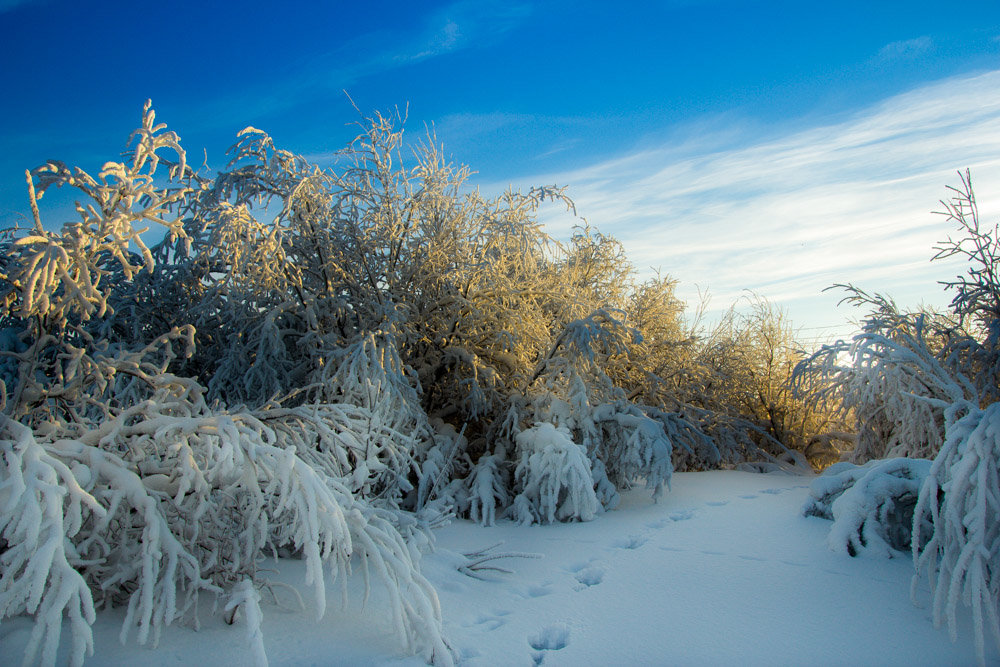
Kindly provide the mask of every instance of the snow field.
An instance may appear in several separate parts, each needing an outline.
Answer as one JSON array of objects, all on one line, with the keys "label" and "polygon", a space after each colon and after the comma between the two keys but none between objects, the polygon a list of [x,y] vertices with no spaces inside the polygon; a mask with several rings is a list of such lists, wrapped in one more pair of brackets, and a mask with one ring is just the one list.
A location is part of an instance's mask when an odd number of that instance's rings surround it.
[{"label": "snow field", "polygon": [[[831,522],[800,516],[810,478],[730,472],[676,473],[671,491],[655,506],[642,494],[624,494],[622,508],[589,524],[568,524],[515,530],[502,523],[494,532],[458,524],[444,529],[439,537],[439,549],[453,548],[478,532],[482,539],[506,539],[505,549],[543,552],[546,559],[515,564],[519,582],[469,583],[464,591],[441,591],[447,633],[470,665],[508,664],[583,665],[633,664],[736,665],[931,665],[976,663],[972,645],[951,644],[945,631],[934,631],[929,611],[915,608],[907,597],[913,570],[908,556],[891,560],[855,559],[828,551],[825,539]],[[470,608],[468,598],[489,601]],[[539,647],[558,639],[559,649]]]},{"label": "snow field", "polygon": [[[503,520],[490,529],[462,520],[436,531],[437,551],[423,556],[423,572],[439,592],[447,638],[464,666],[496,665],[975,665],[969,610],[959,609],[959,641],[952,644],[946,629],[934,630],[930,608],[916,608],[908,598],[914,566],[906,553],[890,559],[865,554],[857,558],[828,550],[826,539],[832,522],[801,515],[812,477],[719,471],[674,474],[671,490],[655,505],[644,490],[623,493],[620,508],[586,523],[522,526]],[[348,581],[348,606],[338,606],[340,582],[331,583],[327,615],[317,624],[306,595],[306,612],[279,608],[262,592],[263,639],[271,665],[421,665],[419,658],[405,657],[387,611],[387,596],[376,581],[371,599],[363,607],[363,577],[357,568]],[[96,624],[94,665],[253,664],[254,651],[241,616],[233,627],[206,613],[199,633],[177,623],[166,629],[156,650],[117,642],[123,612],[99,612]],[[483,581],[456,572],[464,554],[502,541],[496,552],[541,553],[541,559],[509,559],[498,563],[515,572]],[[0,626],[0,664],[17,664],[32,627],[29,619],[18,618]],[[305,567],[303,561],[281,560],[270,579],[301,586]],[[987,643],[986,664],[1000,664],[996,647]],[[274,591],[287,606],[293,599],[280,585]],[[929,592],[924,584],[920,598],[929,604]],[[69,648],[65,632],[60,661]]]}]

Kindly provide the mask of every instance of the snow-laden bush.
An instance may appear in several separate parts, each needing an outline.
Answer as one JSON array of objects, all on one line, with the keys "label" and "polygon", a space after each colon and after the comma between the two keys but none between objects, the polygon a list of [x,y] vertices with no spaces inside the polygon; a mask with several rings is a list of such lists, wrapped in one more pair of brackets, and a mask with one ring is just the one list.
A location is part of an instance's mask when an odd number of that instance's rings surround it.
[{"label": "snow-laden bush", "polygon": [[910,551],[915,519],[921,527],[928,525],[929,516],[921,515],[916,520],[914,510],[921,487],[931,468],[931,462],[924,459],[895,458],[887,460],[872,461],[860,467],[847,463],[834,464],[810,484],[810,498],[803,510],[805,515],[814,515],[834,521],[826,540],[831,550],[855,556],[863,552],[891,557],[897,552]]},{"label": "snow-laden bush", "polygon": [[[920,487],[913,517],[911,546],[916,570],[912,592],[915,600],[921,575],[927,574],[932,590],[935,625],[947,622],[953,640],[957,633],[957,607],[960,600],[972,610],[978,658],[983,662],[985,634],[992,634],[1000,647],[1000,501],[1000,411],[998,374],[1000,355],[1000,226],[982,226],[968,171],[942,211],[948,220],[957,224],[960,235],[938,244],[936,258],[958,256],[969,260],[967,274],[942,284],[954,292],[950,313],[903,313],[890,299],[847,285],[848,300],[873,308],[851,345],[841,342],[824,348],[795,371],[803,376],[825,376],[831,383],[817,395],[841,400],[844,413],[854,415],[860,435],[854,459],[864,460],[888,450],[899,455],[935,457]],[[865,518],[860,534],[865,534],[871,511],[885,497],[902,492],[911,498],[917,479],[913,474],[872,477],[881,466],[915,465],[889,462],[877,464],[831,505],[835,512],[839,504],[850,520],[835,541],[856,549],[853,527]],[[849,353],[853,364],[845,366],[837,356]],[[830,493],[837,493],[836,478],[831,478]],[[843,475],[845,485],[854,482],[850,473]],[[819,502],[817,512],[830,503]]]},{"label": "snow-laden bush", "polygon": [[[5,419],[0,487],[4,539],[3,614],[35,613],[39,625],[32,647],[50,656],[55,615],[72,614],[78,660],[89,646],[90,606],[128,605],[126,632],[136,625],[140,641],[154,641],[162,626],[193,613],[199,595],[218,595],[231,612],[242,609],[256,644],[260,607],[252,590],[266,584],[256,566],[261,553],[302,552],[322,611],[324,571],[342,577],[353,560],[378,573],[389,589],[396,626],[410,648],[440,662],[450,661],[434,594],[418,571],[419,549],[430,542],[423,523],[458,511],[488,524],[505,513],[522,521],[586,520],[617,502],[619,490],[644,481],[657,497],[670,481],[675,450],[686,450],[685,465],[702,467],[782,454],[781,436],[733,401],[750,386],[732,382],[748,354],[734,354],[735,346],[701,338],[685,324],[669,278],[638,284],[620,243],[583,225],[565,245],[546,236],[534,215],[545,201],[571,203],[559,187],[544,187],[487,198],[465,185],[470,170],[447,163],[432,136],[406,160],[402,131],[381,114],[362,122],[359,136],[327,171],[278,146],[255,127],[240,131],[226,166],[214,176],[191,169],[176,134],[157,122],[148,104],[123,162],[108,162],[96,177],[53,160],[27,174],[32,227],[0,232],[0,404]],[[80,196],[76,219],[55,231],[38,206],[46,190],[66,186]],[[28,575],[27,543],[53,556]],[[38,532],[22,520],[25,515],[45,517]]]},{"label": "snow-laden bush", "polygon": [[498,508],[506,508],[510,503],[510,495],[507,490],[507,485],[501,470],[502,458],[493,454],[481,456],[479,460],[466,480],[468,490],[467,499],[469,516],[472,521],[479,522],[486,526],[494,525]]},{"label": "snow-laden bush", "polygon": [[671,454],[673,448],[662,423],[646,415],[639,407],[623,402],[601,404],[586,419],[599,429],[595,457],[606,467],[608,479],[619,489],[628,489],[633,481],[640,479],[644,480],[646,487],[652,490],[654,498],[659,498],[668,486],[673,472]]},{"label": "snow-laden bush", "polygon": [[416,458],[429,447],[432,440],[432,429],[420,403],[416,379],[408,375],[409,369],[401,360],[392,334],[380,333],[363,336],[339,352],[317,372],[315,395],[308,403],[325,405],[331,403],[356,407],[365,414],[366,422],[363,429],[338,429],[340,439],[346,439],[348,433],[354,436],[350,452],[349,467],[353,491],[367,497],[379,496],[397,501],[412,488],[408,478],[416,469]]},{"label": "snow-laden bush", "polygon": [[[1000,403],[993,403],[981,410],[972,405],[957,403],[948,409],[949,422],[944,444],[922,486],[916,509],[918,514],[929,513],[933,522],[933,534],[929,535],[917,524],[914,533],[914,560],[917,571],[912,585],[915,596],[920,575],[926,573],[932,589],[935,626],[939,626],[946,621],[953,641],[957,635],[956,612],[959,600],[973,611],[975,641],[979,658],[983,661],[985,634],[991,634],[1000,648],[1000,519]],[[925,547],[919,552],[916,547],[929,538]]]},{"label": "snow-laden bush", "polygon": [[605,370],[613,361],[615,356],[626,354],[629,342],[638,339],[638,333],[629,329],[612,313],[602,310],[569,324],[536,370],[534,378],[540,380],[540,389],[534,394],[530,409],[534,418],[566,431],[574,442],[579,442],[592,463],[591,474],[604,508],[611,509],[618,503],[618,491],[628,489],[637,479],[643,479],[655,498],[659,498],[672,476],[672,444],[667,436],[663,421],[650,417],[641,407],[627,400]]},{"label": "snow-laden bush", "polygon": [[[72,470],[62,461],[51,456],[34,439],[29,429],[4,417],[6,436],[1,449],[4,477],[0,490],[3,548],[0,559],[4,571],[0,575],[0,620],[24,613],[35,615],[36,621],[24,659],[26,664],[38,662],[54,664],[65,613],[68,617],[73,635],[72,662],[76,665],[82,664],[84,654],[93,654],[93,639],[90,626],[95,620],[94,604],[87,582],[75,567],[77,558],[70,540],[78,534],[83,524],[85,511],[104,519],[108,512],[82,488]],[[77,467],[81,477],[89,478],[91,471]]]},{"label": "snow-laden bush", "polygon": [[243,579],[234,586],[225,607],[225,611],[232,614],[231,618],[235,619],[236,612],[240,610],[244,613],[247,630],[246,637],[252,648],[254,659],[255,667],[266,667],[269,663],[263,641],[263,633],[261,627],[263,615],[260,605],[260,594],[251,579]]},{"label": "snow-laden bush", "polygon": [[[816,399],[839,402],[844,417],[853,417],[857,433],[857,442],[850,459],[858,464],[869,460],[906,456],[914,458],[932,458],[940,448],[944,433],[944,406],[957,399],[978,397],[979,390],[959,366],[952,365],[943,353],[948,343],[947,336],[955,336],[954,324],[942,315],[900,313],[893,301],[878,295],[869,295],[856,288],[849,288],[852,292],[851,301],[871,304],[875,309],[865,324],[865,330],[850,343],[842,342],[824,347],[798,368],[800,382],[820,375],[827,380]],[[942,327],[950,327],[951,334],[942,334]]]},{"label": "snow-laden bush", "polygon": [[590,521],[597,515],[600,505],[595,494],[590,462],[582,446],[574,443],[568,430],[548,423],[540,423],[516,435],[518,459],[515,475],[520,491],[513,501],[514,519],[522,523],[552,523],[556,521]]},{"label": "snow-laden bush", "polygon": [[307,584],[314,589],[317,618],[324,614],[326,600],[325,568],[333,578],[348,576],[351,556],[360,558],[365,570],[377,572],[391,594],[395,624],[410,649],[447,660],[436,593],[417,571],[410,549],[392,524],[351,495],[346,487],[296,456],[295,446],[281,446],[279,435],[250,413],[215,414],[202,407],[192,410],[165,389],[140,406],[74,439],[52,437],[38,441],[28,428],[8,419],[0,443],[5,460],[3,535],[9,547],[0,557],[6,565],[0,588],[4,617],[26,612],[36,616],[36,629],[28,656],[42,646],[47,656],[56,649],[64,607],[74,621],[74,661],[79,661],[90,640],[80,623],[93,621],[92,608],[128,604],[121,640],[135,627],[139,643],[156,642],[162,628],[196,608],[200,592],[224,593],[246,577],[261,585],[266,582],[256,567],[263,554],[287,547],[302,553],[307,563]]},{"label": "snow-laden bush", "polygon": [[839,404],[842,416],[854,419],[858,441],[852,457],[855,462],[898,456],[934,458],[945,438],[946,408],[959,400],[981,407],[1000,399],[1000,277],[996,272],[1000,259],[1000,228],[983,226],[968,171],[961,175],[961,188],[948,187],[952,194],[939,213],[957,225],[959,235],[937,244],[934,258],[963,257],[968,260],[967,274],[941,284],[954,293],[949,312],[904,312],[887,296],[867,292],[851,284],[834,286],[846,290],[844,301],[870,309],[862,321],[862,330],[851,342],[839,341],[821,349],[796,367],[796,381],[801,384],[819,380],[819,388],[811,391],[815,401]]},{"label": "snow-laden bush", "polygon": [[[15,342],[4,353],[18,368],[4,377],[0,481],[0,620],[26,613],[36,620],[25,658],[52,663],[66,614],[73,637],[71,660],[78,665],[93,645],[89,628],[97,608],[125,605],[122,641],[135,631],[139,643],[155,643],[164,627],[180,619],[196,621],[199,598],[207,593],[245,610],[258,646],[259,608],[249,587],[268,585],[257,565],[264,554],[293,550],[303,555],[318,617],[325,612],[327,575],[346,578],[353,558],[388,587],[395,626],[409,649],[446,664],[453,658],[441,635],[441,618],[435,592],[417,570],[417,554],[388,511],[365,503],[364,494],[399,489],[412,467],[412,442],[421,436],[412,415],[395,403],[391,415],[352,396],[349,381],[333,386],[356,403],[269,404],[257,411],[207,404],[208,389],[198,381],[169,371],[186,368],[199,332],[187,323],[153,334],[148,327],[165,317],[126,319],[142,311],[141,289],[149,289],[163,246],[153,251],[143,243],[141,225],[146,220],[165,226],[179,258],[192,248],[180,212],[189,212],[205,192],[204,183],[187,168],[176,135],[155,124],[148,104],[129,163],[107,163],[98,178],[53,161],[29,174],[34,229],[5,246],[2,320]],[[48,187],[74,186],[93,202],[77,206],[82,220],[51,233],[42,225],[37,203]],[[372,372],[363,388],[372,400],[395,394]],[[165,184],[155,173],[164,147],[178,153]],[[199,279],[170,293],[192,296],[206,285]],[[256,392],[272,390],[258,376]],[[377,354],[363,344],[360,356]],[[375,363],[388,367],[384,353]]]},{"label": "snow-laden bush", "polygon": [[614,401],[591,404],[584,390],[585,385],[577,379],[570,384],[577,389],[568,402],[552,394],[543,395],[535,402],[536,415],[567,431],[573,440],[580,443],[592,463],[592,475],[604,508],[613,510],[619,499],[619,491],[629,490],[636,481],[642,480],[655,499],[659,498],[668,486],[673,472],[672,457],[672,444],[665,431],[663,423],[647,415],[640,407],[621,399]]}]

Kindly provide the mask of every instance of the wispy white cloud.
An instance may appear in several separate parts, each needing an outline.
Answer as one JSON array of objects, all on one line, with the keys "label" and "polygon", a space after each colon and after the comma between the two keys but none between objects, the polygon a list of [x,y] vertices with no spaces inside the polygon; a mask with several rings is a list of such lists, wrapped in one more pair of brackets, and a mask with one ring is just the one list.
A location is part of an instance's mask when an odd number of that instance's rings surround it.
[{"label": "wispy white cloud", "polygon": [[889,61],[908,60],[919,56],[930,51],[934,48],[934,41],[928,36],[922,36],[917,38],[892,42],[882,47],[878,53],[877,59],[884,62]]},{"label": "wispy white cloud", "polygon": [[559,141],[555,143],[542,152],[532,156],[532,160],[541,160],[571,149],[581,143],[582,139],[578,137],[574,137],[565,140]]},{"label": "wispy white cloud", "polygon": [[[519,25],[532,14],[532,6],[524,2],[503,2],[499,0],[460,0],[424,16],[421,22],[403,32],[379,30],[364,33],[311,60],[307,73],[290,76],[279,82],[270,81],[204,102],[198,114],[203,126],[226,124],[234,109],[239,109],[242,117],[281,112],[309,102],[317,96],[348,89],[362,79],[458,51],[485,46]],[[261,96],[261,90],[269,91]]]},{"label": "wispy white cloud", "polygon": [[537,118],[529,114],[522,114],[502,112],[491,112],[489,113],[458,113],[446,115],[434,122],[434,127],[439,136],[447,140],[462,143],[474,140],[491,134],[514,125],[520,125],[534,122]]},{"label": "wispy white cloud", "polygon": [[[543,182],[569,184],[579,211],[601,230],[622,240],[638,268],[657,267],[681,280],[683,297],[696,299],[696,284],[711,289],[714,307],[726,307],[749,288],[789,308],[793,320],[806,326],[841,321],[846,312],[834,310],[838,296],[821,292],[833,283],[853,282],[872,290],[887,292],[907,304],[947,302],[935,281],[953,276],[961,267],[929,263],[933,245],[952,231],[932,212],[947,193],[945,185],[958,183],[957,170],[970,167],[984,217],[1000,213],[1000,71],[996,72],[947,80],[899,95],[839,122],[776,136],[762,143],[720,149],[733,138],[729,131],[724,142],[710,133],[702,140],[692,138],[683,145],[659,145],[610,161],[559,174],[520,179],[522,183]],[[556,236],[568,236],[572,218],[548,213],[545,221]]]},{"label": "wispy white cloud", "polygon": [[[321,77],[336,86],[342,86],[344,81],[354,81],[361,77],[469,48],[483,46],[517,26],[532,13],[530,5],[515,2],[504,3],[493,0],[476,2],[459,0],[425,16],[422,23],[403,34],[381,32],[367,33],[338,48],[329,58],[337,64]],[[388,49],[372,48],[382,44],[392,46]],[[368,54],[359,60],[354,54]]]},{"label": "wispy white cloud", "polygon": [[413,43],[391,57],[389,61],[400,63],[420,60],[441,55],[473,46],[480,46],[516,27],[531,14],[531,6],[520,2],[509,2],[460,0],[449,5],[429,16],[426,24]]},{"label": "wispy white cloud", "polygon": [[549,137],[559,136],[559,138],[541,142],[523,155],[523,159],[540,160],[569,150],[583,141],[577,132],[594,126],[594,120],[586,117],[500,112],[476,113],[465,112],[446,115],[434,121],[434,129],[438,137],[449,146],[465,147],[475,143],[509,141],[511,135],[522,134],[526,136],[537,135],[541,129]]}]

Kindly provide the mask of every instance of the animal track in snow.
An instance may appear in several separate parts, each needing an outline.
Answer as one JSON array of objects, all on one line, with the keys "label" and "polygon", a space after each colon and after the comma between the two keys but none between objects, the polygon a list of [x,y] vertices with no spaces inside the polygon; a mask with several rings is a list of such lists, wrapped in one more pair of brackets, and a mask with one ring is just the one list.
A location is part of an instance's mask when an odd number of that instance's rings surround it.
[{"label": "animal track in snow", "polygon": [[695,510],[687,509],[689,510],[682,510],[675,512],[670,515],[670,519],[675,522],[680,521],[689,520],[695,517]]},{"label": "animal track in snow", "polygon": [[553,592],[551,583],[544,583],[529,587],[524,595],[525,599],[532,598],[537,598],[547,596]]},{"label": "animal track in snow", "polygon": [[648,528],[656,530],[664,528],[669,522],[670,524],[670,519],[660,519],[658,520],[649,522],[645,524]]},{"label": "animal track in snow", "polygon": [[565,571],[574,574],[579,572],[589,567],[596,559],[591,559],[584,561],[577,561],[564,568]]},{"label": "animal track in snow", "polygon": [[507,621],[504,617],[512,613],[507,610],[495,610],[492,615],[486,614],[479,614],[474,621],[466,625],[466,627],[480,626],[484,626],[487,631],[494,631],[506,625]]},{"label": "animal track in snow", "polygon": [[719,506],[723,506],[729,503],[729,501],[724,500],[722,501],[710,501],[706,502],[707,505],[712,506],[718,507]]},{"label": "animal track in snow", "polygon": [[543,628],[536,634],[529,637],[528,642],[531,647],[535,652],[532,657],[535,665],[541,665],[545,656],[545,651],[561,650],[567,646],[569,642],[570,629],[564,624],[558,623]]},{"label": "animal track in snow", "polygon": [[648,541],[647,537],[640,535],[631,535],[626,538],[622,538],[614,542],[613,546],[617,548],[633,550],[641,547]]},{"label": "animal track in snow", "polygon": [[[584,587],[590,587],[602,583],[605,572],[602,568],[596,567],[590,567],[580,570],[575,577],[577,582],[581,584]],[[584,588],[580,588],[577,590],[581,590]]]},{"label": "animal track in snow", "polygon": [[753,499],[759,496],[756,495],[758,494],[746,494],[748,495],[743,495],[739,496],[740,498],[745,499]]},{"label": "animal track in snow", "polygon": [[466,661],[468,661],[481,656],[481,652],[477,649],[470,647],[460,648],[460,664]]},{"label": "animal track in snow", "polygon": [[771,488],[762,490],[762,494],[763,493],[774,495],[777,495],[785,492],[790,489],[780,488]]}]

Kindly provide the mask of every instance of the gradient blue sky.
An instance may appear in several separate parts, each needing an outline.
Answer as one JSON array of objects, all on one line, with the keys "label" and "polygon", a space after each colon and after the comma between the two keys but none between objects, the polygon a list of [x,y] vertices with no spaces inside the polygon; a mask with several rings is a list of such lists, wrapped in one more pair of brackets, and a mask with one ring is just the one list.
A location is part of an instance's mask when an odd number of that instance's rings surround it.
[{"label": "gradient blue sky", "polygon": [[[928,264],[932,244],[949,230],[929,214],[958,169],[971,167],[985,214],[1000,208],[1000,2],[860,2],[485,2],[163,3],[0,0],[0,210],[0,225],[9,226],[28,213],[22,171],[53,157],[93,170],[120,151],[148,96],[193,156],[207,149],[209,166],[220,166],[236,132],[247,124],[263,128],[283,147],[322,161],[352,138],[356,115],[343,90],[366,112],[409,105],[409,130],[416,134],[432,122],[449,155],[479,172],[473,179],[487,191],[545,183],[568,184],[583,216],[600,229],[623,240],[641,271],[657,267],[681,280],[681,295],[694,302],[699,287],[713,293],[713,308],[723,308],[750,288],[784,306],[808,339],[840,331],[851,311],[836,308],[837,296],[819,292],[830,283],[848,281],[896,295],[902,303],[947,303],[935,281],[950,271]],[[552,210],[543,214],[553,234],[565,236],[572,221]]]}]

